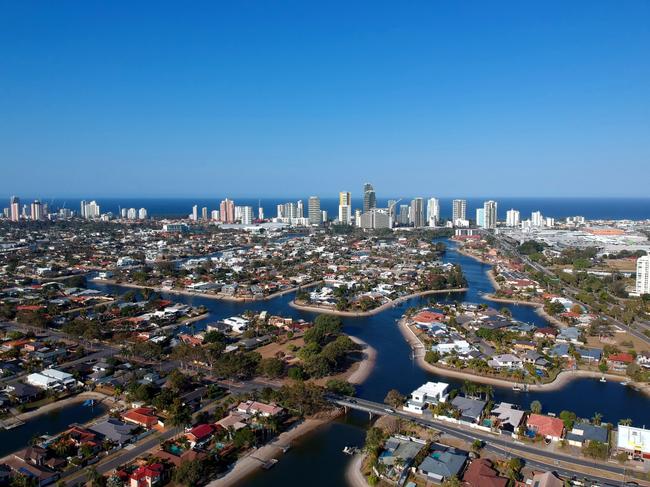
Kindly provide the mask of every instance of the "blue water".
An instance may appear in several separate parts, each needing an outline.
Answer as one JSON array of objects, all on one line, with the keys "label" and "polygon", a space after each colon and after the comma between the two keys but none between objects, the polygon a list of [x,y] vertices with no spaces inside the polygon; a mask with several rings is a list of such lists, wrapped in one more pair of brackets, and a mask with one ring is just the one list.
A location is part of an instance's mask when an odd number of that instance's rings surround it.
[{"label": "blue water", "polygon": [[[415,298],[374,316],[344,319],[345,331],[364,340],[377,350],[377,362],[370,376],[358,389],[359,397],[382,402],[388,390],[396,388],[406,395],[426,381],[441,380],[459,388],[462,382],[422,370],[411,358],[411,350],[395,323],[409,306],[425,306],[430,299],[426,298]],[[345,485],[345,469],[351,459],[340,452],[345,445],[361,445],[370,422],[366,416],[356,413],[352,413],[324,429],[300,441],[300,446],[287,453],[276,467],[269,471],[257,473],[243,484],[253,486],[278,485],[301,485],[304,478],[309,478],[311,487]],[[593,379],[577,379],[558,391],[517,393],[508,388],[495,388],[495,401],[515,402],[526,409],[535,398],[542,403],[544,411],[558,413],[564,409],[575,411],[578,416],[589,418],[596,412],[602,413],[605,421],[616,423],[620,418],[632,418],[635,425],[650,424],[650,401],[646,396],[613,382],[602,383]],[[272,300],[247,303],[220,301],[204,298],[165,294],[166,298],[195,305],[205,305],[210,311],[210,317],[196,325],[198,330],[207,322],[241,313],[245,310],[267,310],[271,313],[313,319],[314,314],[293,309],[287,304],[294,298],[290,293]],[[491,292],[493,288],[486,274],[490,267],[455,252],[453,242],[446,241],[449,247],[443,260],[460,264],[469,282],[469,291],[437,296],[436,299],[441,300],[494,304],[483,299],[480,292]],[[548,325],[531,307],[507,305],[516,319],[542,326]],[[120,292],[124,289],[94,283],[92,286],[112,292]]]},{"label": "blue water", "polygon": [[[546,216],[557,218],[580,215],[590,219],[628,219],[637,220],[650,219],[650,198],[502,198],[493,196],[467,198],[467,215],[470,219],[474,218],[476,208],[482,207],[484,200],[493,199],[498,202],[498,217],[504,220],[506,211],[511,208],[518,209],[524,219],[529,217],[531,212],[539,210]],[[219,202],[228,195],[207,198],[93,198],[91,194],[86,200],[96,199],[100,205],[102,212],[118,213],[120,207],[147,208],[150,216],[160,217],[164,216],[181,217],[189,215],[195,203],[200,209],[205,206],[210,210],[219,208]],[[277,204],[302,199],[306,209],[309,194],[298,198],[261,198],[233,198],[236,204],[257,207],[259,200],[267,218],[275,217]],[[50,198],[42,200],[54,208],[63,206],[78,211],[80,199]],[[338,215],[338,200],[336,196],[331,197],[321,197],[321,208],[327,211],[331,219]],[[452,198],[440,198],[441,218],[451,218]],[[358,197],[360,193],[353,194],[352,202],[354,208],[362,208],[362,199]],[[378,206],[385,206],[389,198],[378,197]],[[412,197],[404,197],[400,204],[407,204]],[[426,198],[432,195],[420,195]],[[22,198],[27,202],[30,198]]]}]

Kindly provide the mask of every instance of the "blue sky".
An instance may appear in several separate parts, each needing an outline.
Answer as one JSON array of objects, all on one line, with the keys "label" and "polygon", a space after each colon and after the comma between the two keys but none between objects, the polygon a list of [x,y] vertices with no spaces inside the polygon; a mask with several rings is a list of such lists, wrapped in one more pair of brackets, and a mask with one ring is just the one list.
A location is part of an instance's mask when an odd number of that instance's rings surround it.
[{"label": "blue sky", "polygon": [[361,2],[339,1],[134,2],[104,1],[10,2],[0,2],[0,193],[36,196],[250,196],[333,195],[340,190],[358,191],[364,181],[372,181],[379,193],[451,196],[648,196],[650,157],[650,4],[647,0],[599,1],[457,1]]}]

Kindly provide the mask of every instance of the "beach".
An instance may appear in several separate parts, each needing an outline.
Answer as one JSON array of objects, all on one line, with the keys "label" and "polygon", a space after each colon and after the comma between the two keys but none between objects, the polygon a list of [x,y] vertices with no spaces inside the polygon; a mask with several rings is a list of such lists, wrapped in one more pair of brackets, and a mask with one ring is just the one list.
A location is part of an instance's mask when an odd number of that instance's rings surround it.
[{"label": "beach", "polygon": [[288,305],[300,310],[312,312],[347,317],[362,317],[371,316],[382,312],[387,309],[410,299],[423,296],[436,294],[455,293],[466,292],[469,288],[455,288],[451,289],[432,290],[409,294],[387,302],[376,308],[364,312],[360,311],[341,311],[329,308],[297,304],[295,301],[291,301]]},{"label": "beach", "polygon": [[362,361],[358,362],[359,366],[347,377],[347,381],[352,384],[358,385],[363,383],[370,375],[376,363],[377,351],[363,340],[353,336],[349,336],[350,339],[356,343],[362,346],[364,357]]},{"label": "beach", "polygon": [[365,454],[355,454],[352,460],[349,464],[346,471],[346,479],[350,487],[368,487],[369,485],[361,471],[361,467],[365,458]]}]

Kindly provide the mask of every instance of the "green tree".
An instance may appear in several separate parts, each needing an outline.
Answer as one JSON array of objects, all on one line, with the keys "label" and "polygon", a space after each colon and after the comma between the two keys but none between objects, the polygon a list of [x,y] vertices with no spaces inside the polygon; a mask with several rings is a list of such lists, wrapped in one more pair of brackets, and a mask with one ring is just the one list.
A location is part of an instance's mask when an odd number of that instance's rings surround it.
[{"label": "green tree", "polygon": [[535,400],[531,402],[530,407],[531,412],[535,413],[536,414],[541,414],[542,410],[542,405],[540,401],[536,400]]},{"label": "green tree", "polygon": [[399,391],[395,389],[390,389],[384,399],[384,403],[389,405],[394,408],[398,408],[402,406],[406,399]]}]

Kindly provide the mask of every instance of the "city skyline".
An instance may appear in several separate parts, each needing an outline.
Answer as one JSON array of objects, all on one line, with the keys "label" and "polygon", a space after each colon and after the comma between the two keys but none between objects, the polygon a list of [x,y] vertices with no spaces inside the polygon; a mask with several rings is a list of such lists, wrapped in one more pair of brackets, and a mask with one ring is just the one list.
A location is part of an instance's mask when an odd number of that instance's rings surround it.
[{"label": "city skyline", "polygon": [[478,2],[467,6],[416,2],[396,8],[374,3],[310,5],[280,3],[272,6],[207,4],[185,13],[164,2],[152,8],[122,4],[39,5],[26,3],[4,5],[0,33],[5,71],[0,84],[1,121],[0,160],[4,160],[0,193],[70,197],[89,191],[93,197],[159,196],[192,197],[224,192],[261,197],[285,197],[287,176],[305,194],[335,194],[366,179],[393,194],[412,194],[518,196],[645,196],[650,156],[649,126],[650,76],[646,55],[650,39],[645,20],[650,14],[648,2],[634,1],[623,4],[584,2],[546,2],[541,6],[502,1],[499,8]]}]

